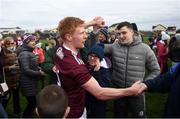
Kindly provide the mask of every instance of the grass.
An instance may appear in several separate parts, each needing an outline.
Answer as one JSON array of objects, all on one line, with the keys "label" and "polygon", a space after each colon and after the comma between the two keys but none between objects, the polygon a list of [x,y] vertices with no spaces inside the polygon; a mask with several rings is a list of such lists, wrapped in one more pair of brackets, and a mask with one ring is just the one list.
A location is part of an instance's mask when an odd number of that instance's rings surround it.
[{"label": "grass", "polygon": [[161,118],[163,114],[164,110],[165,103],[167,99],[167,94],[153,93],[146,93],[146,114],[148,118]]},{"label": "grass", "polygon": [[[163,113],[164,108],[164,104],[165,104],[167,98],[167,94],[153,93],[146,93],[146,112],[147,118],[161,118]],[[112,118],[113,116],[113,101],[111,100],[109,101],[108,102],[108,109],[107,116],[108,118]],[[12,101],[11,99],[6,110],[8,114],[8,116],[10,119],[13,115]],[[21,103],[20,101],[21,111],[25,110],[24,109],[26,104],[26,100],[25,100],[24,96],[21,95],[20,99]]]},{"label": "grass", "polygon": [[[153,93],[149,93],[147,92],[145,93],[146,97],[146,114],[147,118],[161,118],[163,114],[164,110],[165,103],[167,98],[167,94]],[[109,118],[112,118],[113,116],[113,102],[112,100],[107,102],[108,108],[109,109],[106,116]]]}]

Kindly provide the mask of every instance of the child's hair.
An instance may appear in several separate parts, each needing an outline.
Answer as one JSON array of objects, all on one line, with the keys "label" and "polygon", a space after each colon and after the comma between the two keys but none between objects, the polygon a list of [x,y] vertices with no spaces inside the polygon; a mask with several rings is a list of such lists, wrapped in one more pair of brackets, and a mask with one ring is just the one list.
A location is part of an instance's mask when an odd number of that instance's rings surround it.
[{"label": "child's hair", "polygon": [[52,117],[57,118],[62,118],[64,115],[68,105],[68,100],[66,95],[64,91],[60,86],[56,85],[49,85],[47,86],[41,90],[37,96],[37,111],[38,113],[41,118],[48,118]]}]

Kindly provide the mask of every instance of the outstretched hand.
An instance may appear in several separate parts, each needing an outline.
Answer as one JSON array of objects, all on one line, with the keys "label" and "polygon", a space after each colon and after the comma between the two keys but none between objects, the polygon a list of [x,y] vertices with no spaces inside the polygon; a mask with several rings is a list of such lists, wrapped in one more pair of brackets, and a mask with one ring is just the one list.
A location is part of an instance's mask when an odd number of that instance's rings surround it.
[{"label": "outstretched hand", "polygon": [[140,81],[136,81],[130,88],[131,90],[133,95],[137,95],[142,93],[143,91],[147,89],[147,86],[143,83]]},{"label": "outstretched hand", "polygon": [[139,94],[143,92],[147,89],[147,86],[143,83],[139,84],[141,85],[141,87],[138,92]]}]

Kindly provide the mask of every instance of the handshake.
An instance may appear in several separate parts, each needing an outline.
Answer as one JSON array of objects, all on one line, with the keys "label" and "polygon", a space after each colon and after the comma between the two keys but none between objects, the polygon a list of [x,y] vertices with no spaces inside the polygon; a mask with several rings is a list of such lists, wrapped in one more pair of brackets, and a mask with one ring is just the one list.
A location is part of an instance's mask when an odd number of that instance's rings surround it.
[{"label": "handshake", "polygon": [[136,95],[140,94],[144,91],[147,90],[147,86],[143,83],[140,81],[136,81],[138,82],[135,82],[132,86],[128,88],[128,93],[129,97],[131,95]]}]

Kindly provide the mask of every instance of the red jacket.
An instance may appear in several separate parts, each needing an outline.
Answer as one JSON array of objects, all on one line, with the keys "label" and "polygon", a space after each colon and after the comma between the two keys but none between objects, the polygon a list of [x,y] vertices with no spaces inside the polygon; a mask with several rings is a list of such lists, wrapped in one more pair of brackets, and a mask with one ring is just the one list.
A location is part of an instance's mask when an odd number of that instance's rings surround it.
[{"label": "red jacket", "polygon": [[39,64],[43,63],[45,59],[43,49],[41,48],[35,48],[33,52],[34,54],[38,56],[38,60]]},{"label": "red jacket", "polygon": [[162,60],[162,62],[167,62],[168,58],[168,50],[164,42],[162,41],[158,41],[157,44],[157,56],[158,60]]}]

